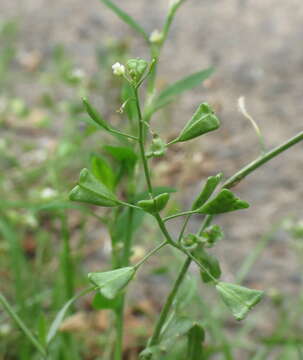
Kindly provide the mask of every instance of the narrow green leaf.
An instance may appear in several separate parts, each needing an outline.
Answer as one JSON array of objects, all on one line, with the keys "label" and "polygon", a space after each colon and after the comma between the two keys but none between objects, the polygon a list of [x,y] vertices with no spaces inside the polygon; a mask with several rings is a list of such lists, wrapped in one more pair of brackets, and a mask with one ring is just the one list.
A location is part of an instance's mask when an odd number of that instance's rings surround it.
[{"label": "narrow green leaf", "polygon": [[204,103],[199,106],[197,110],[191,119],[186,125],[181,132],[177,139],[172,142],[182,142],[187,141],[202,135],[209,132],[213,131],[219,128],[220,124],[219,120],[212,110],[208,104]]},{"label": "narrow green leaf", "polygon": [[238,285],[230,283],[223,282],[219,282],[216,286],[216,290],[217,289],[221,298],[225,304],[230,310],[234,316],[238,320],[242,320],[247,314],[261,299],[265,292],[262,291],[251,289]]},{"label": "narrow green leaf", "polygon": [[198,324],[196,324],[189,330],[188,335],[187,355],[186,359],[189,360],[203,360],[204,356],[203,355],[203,347],[202,343],[203,343],[205,337],[205,333],[203,327]]},{"label": "narrow green leaf", "polygon": [[222,189],[218,195],[212,200],[207,203],[197,210],[197,213],[200,213],[212,215],[217,214],[229,212],[242,209],[245,209],[249,207],[248,203],[237,198],[230,190],[226,189]]},{"label": "narrow green leaf", "polygon": [[174,97],[181,94],[185,91],[193,88],[201,84],[205,80],[213,73],[214,69],[209,67],[208,69],[201,71],[195,73],[180,80],[164,89],[156,98],[152,104],[151,107],[150,113],[152,113],[165,105],[169,102],[173,100]]},{"label": "narrow green leaf", "polygon": [[99,292],[94,296],[94,298],[92,304],[93,308],[97,310],[107,309],[111,309],[113,310],[117,308],[119,304],[119,298],[109,299],[105,297]]},{"label": "narrow green leaf", "polygon": [[51,325],[47,334],[46,341],[47,344],[51,344],[50,343],[56,335],[61,324],[63,320],[66,315],[69,308],[77,299],[84,295],[88,293],[93,289],[91,288],[87,288],[77,294],[65,303],[65,304],[57,314]]},{"label": "narrow green leaf", "polygon": [[46,351],[45,349],[34,335],[21,319],[11,306],[7,301],[5,297],[0,293],[0,302],[6,311],[19,327],[27,338],[33,345],[43,356],[44,358],[46,355]]},{"label": "narrow green leaf", "polygon": [[89,273],[88,276],[89,280],[98,288],[101,294],[105,297],[109,299],[114,299],[127,285],[131,281],[135,274],[135,269],[132,267],[125,267],[118,269],[114,270],[105,272],[99,272]]},{"label": "narrow green leaf", "polygon": [[99,180],[107,187],[112,190],[114,189],[115,185],[115,175],[110,165],[109,164],[102,156],[93,154],[91,157],[91,167],[93,175]]},{"label": "narrow green leaf", "polygon": [[161,194],[152,199],[146,200],[142,200],[137,202],[137,205],[143,209],[145,211],[152,214],[160,211],[164,209],[169,199],[169,195],[168,193],[164,193],[162,194]]},{"label": "narrow green leaf", "polygon": [[208,177],[204,186],[203,187],[201,192],[197,198],[194,202],[192,206],[192,210],[195,210],[201,207],[210,197],[222,179],[224,174],[220,173],[216,175]]},{"label": "narrow green leaf", "polygon": [[143,36],[146,41],[150,40],[144,29],[128,14],[118,7],[110,0],[99,0],[103,3],[110,9],[123,21],[136,31]]},{"label": "narrow green leaf", "polygon": [[110,130],[110,127],[99,112],[90,104],[86,98],[83,98],[82,101],[86,111],[92,120],[104,129],[108,131]]}]

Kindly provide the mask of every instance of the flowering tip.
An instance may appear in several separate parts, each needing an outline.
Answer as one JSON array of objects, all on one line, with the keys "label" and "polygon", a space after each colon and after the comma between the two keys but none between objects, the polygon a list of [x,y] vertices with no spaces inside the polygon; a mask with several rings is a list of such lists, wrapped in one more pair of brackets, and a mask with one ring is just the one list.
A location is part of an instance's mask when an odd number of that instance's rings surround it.
[{"label": "flowering tip", "polygon": [[117,76],[123,76],[125,73],[125,66],[121,64],[118,62],[116,62],[116,63],[112,65],[113,74]]}]

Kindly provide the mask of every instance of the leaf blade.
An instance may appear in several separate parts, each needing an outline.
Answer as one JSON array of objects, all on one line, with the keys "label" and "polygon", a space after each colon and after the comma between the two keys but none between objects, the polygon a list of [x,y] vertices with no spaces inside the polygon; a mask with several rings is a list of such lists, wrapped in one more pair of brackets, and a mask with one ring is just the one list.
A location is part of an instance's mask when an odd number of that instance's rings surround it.
[{"label": "leaf blade", "polygon": [[[152,105],[152,109],[157,110],[165,105],[169,102],[175,97],[179,95],[185,91],[193,88],[199,85],[210,76],[215,71],[211,66],[210,68],[194,73],[188,76],[165,88],[156,98]],[[155,111],[150,110],[151,114]]]},{"label": "leaf blade", "polygon": [[111,10],[124,22],[140,34],[141,34],[146,41],[149,41],[149,38],[147,34],[141,25],[140,25],[128,14],[124,11],[118,7],[110,0],[99,0]]}]

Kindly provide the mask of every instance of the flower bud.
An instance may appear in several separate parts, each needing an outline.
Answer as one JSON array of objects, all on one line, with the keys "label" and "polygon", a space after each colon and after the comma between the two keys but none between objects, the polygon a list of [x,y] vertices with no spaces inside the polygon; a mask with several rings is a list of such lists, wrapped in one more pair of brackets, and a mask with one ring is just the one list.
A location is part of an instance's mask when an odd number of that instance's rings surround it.
[{"label": "flower bud", "polygon": [[113,74],[117,76],[123,76],[125,73],[125,66],[121,64],[118,62],[116,62],[116,63],[112,65]]},{"label": "flower bud", "polygon": [[162,42],[163,38],[163,33],[161,32],[157,29],[155,29],[150,35],[149,39],[151,43],[158,44]]}]

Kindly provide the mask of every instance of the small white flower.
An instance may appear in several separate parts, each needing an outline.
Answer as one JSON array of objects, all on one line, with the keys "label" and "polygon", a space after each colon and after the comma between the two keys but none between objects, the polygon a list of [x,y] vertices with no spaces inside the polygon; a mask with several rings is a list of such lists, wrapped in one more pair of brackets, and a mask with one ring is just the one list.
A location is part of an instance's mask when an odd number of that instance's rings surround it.
[{"label": "small white flower", "polygon": [[56,197],[58,195],[57,191],[51,188],[47,187],[42,190],[40,195],[42,199],[46,200]]},{"label": "small white flower", "polygon": [[163,33],[161,32],[157,29],[155,29],[151,34],[149,38],[150,42],[153,43],[160,43],[163,39]]},{"label": "small white flower", "polygon": [[112,65],[113,74],[119,76],[123,76],[125,73],[125,66],[121,64],[118,62],[116,62],[116,63]]}]

